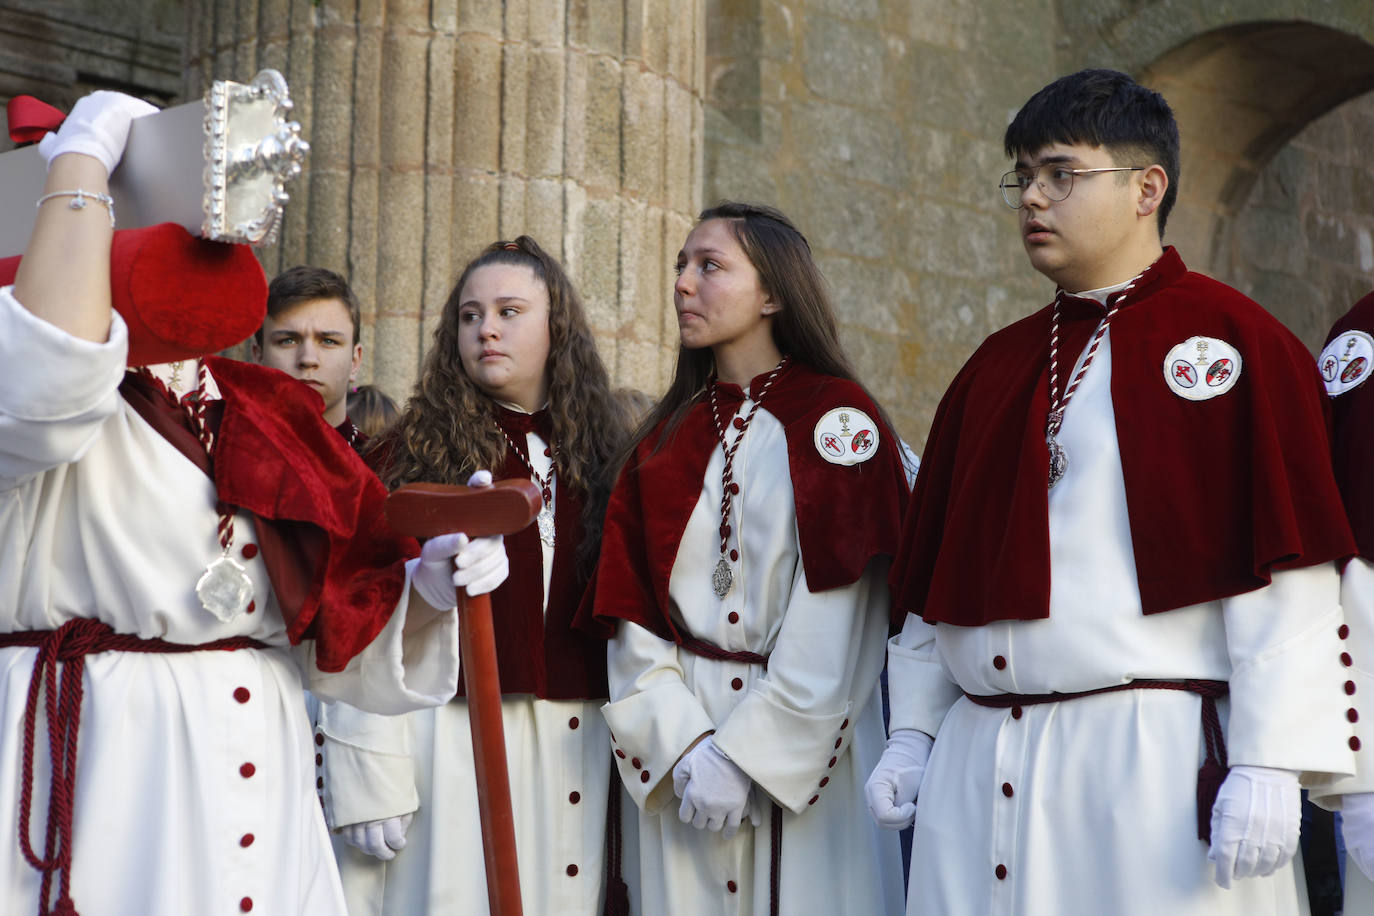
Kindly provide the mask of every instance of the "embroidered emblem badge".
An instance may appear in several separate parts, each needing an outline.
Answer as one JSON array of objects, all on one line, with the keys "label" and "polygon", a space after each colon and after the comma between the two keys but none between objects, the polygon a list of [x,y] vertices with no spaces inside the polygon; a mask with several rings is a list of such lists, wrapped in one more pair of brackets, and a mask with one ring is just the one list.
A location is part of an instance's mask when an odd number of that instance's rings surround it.
[{"label": "embroidered emblem badge", "polygon": [[1374,338],[1364,331],[1350,331],[1337,336],[1327,345],[1318,358],[1318,364],[1328,395],[1334,397],[1341,395],[1360,385],[1369,377],[1374,357]]},{"label": "embroidered emblem badge", "polygon": [[1224,394],[1232,388],[1241,376],[1242,360],[1238,351],[1228,343],[1217,338],[1195,336],[1173,347],[1164,358],[1163,369],[1165,381],[1171,391],[1182,398],[1195,401],[1206,400]]},{"label": "embroidered emblem badge", "polygon": [[813,439],[818,452],[827,462],[848,466],[862,463],[875,455],[880,441],[878,427],[874,420],[861,410],[851,407],[840,407],[829,411],[821,417],[814,428]]}]

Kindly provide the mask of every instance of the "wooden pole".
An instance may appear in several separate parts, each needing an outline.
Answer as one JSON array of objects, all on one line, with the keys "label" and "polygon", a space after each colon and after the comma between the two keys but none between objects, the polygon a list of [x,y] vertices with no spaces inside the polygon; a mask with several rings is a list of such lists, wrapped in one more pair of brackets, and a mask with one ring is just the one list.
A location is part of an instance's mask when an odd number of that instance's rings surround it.
[{"label": "wooden pole", "polygon": [[[522,916],[514,827],[501,707],[501,694],[492,611],[489,595],[470,597],[461,591],[457,594],[462,672],[465,679],[472,734],[490,913],[494,916]],[[417,483],[400,489],[388,496],[387,519],[395,531],[423,538],[461,530],[473,537],[515,533],[533,521],[542,504],[540,492],[529,480],[506,480],[484,489]]]}]

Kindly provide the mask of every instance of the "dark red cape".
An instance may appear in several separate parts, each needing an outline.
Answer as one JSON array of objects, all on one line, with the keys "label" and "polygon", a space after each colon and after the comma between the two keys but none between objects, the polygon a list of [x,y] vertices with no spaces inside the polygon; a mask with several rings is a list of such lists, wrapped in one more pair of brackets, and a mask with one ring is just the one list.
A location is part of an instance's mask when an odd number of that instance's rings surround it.
[{"label": "dark red cape", "polygon": [[[810,590],[817,593],[857,582],[872,557],[895,554],[908,492],[896,436],[888,429],[881,429],[878,454],[859,465],[843,466],[829,463],[818,454],[813,438],[815,424],[827,411],[841,406],[858,408],[880,423],[878,410],[859,384],[821,374],[793,362],[779,374],[760,409],[775,416],[785,428],[802,560]],[[681,423],[654,454],[661,426],[640,442],[615,486],[607,513],[591,619],[584,617],[579,624],[601,635],[610,636],[621,618],[641,625],[667,640],[681,639],[669,616],[668,584],[683,532],[701,493],[707,465],[719,445],[708,400],[703,396],[689,409]],[[739,386],[719,384],[718,397],[723,415],[733,415],[744,399]],[[759,391],[765,375],[752,381],[750,391]]]},{"label": "dark red cape", "polygon": [[[578,547],[584,538],[583,517],[585,493],[559,479],[555,503],[555,549],[547,606],[543,607],[542,550],[536,523],[504,538],[511,574],[491,595],[501,691],[503,695],[531,694],[544,699],[605,699],[608,695],[604,641],[573,629],[574,618],[588,588],[588,575],[578,568]],[[512,440],[523,447],[532,429],[547,442],[553,441],[547,411],[524,415],[498,407],[494,411],[498,423]],[[495,479],[530,478],[530,471],[508,447],[503,466],[492,470]],[[395,437],[384,436],[368,456],[369,463],[381,472],[393,458]],[[459,696],[465,696],[465,682],[460,674]]]},{"label": "dark red cape", "polygon": [[323,671],[339,671],[375,637],[390,618],[404,586],[404,562],[419,553],[416,541],[391,532],[384,515],[385,489],[341,436],[323,420],[320,396],[303,385],[282,383],[286,376],[275,369],[214,357],[204,359],[223,396],[213,460],[208,462],[195,435],[177,420],[178,411],[161,411],[145,392],[139,396],[136,376],[127,376],[122,391],[138,413],[213,478],[220,501],[255,515],[258,543],[293,645],[308,636],[316,641],[316,665]]},{"label": "dark red cape", "polygon": [[[1333,447],[1333,464],[1336,477],[1361,556],[1374,560],[1374,384],[1367,382],[1330,399],[1334,426]],[[1333,326],[1326,342],[1352,330],[1374,333],[1374,292],[1363,298]]]},{"label": "dark red cape", "polygon": [[[1278,321],[1238,291],[1188,270],[1170,247],[1129,294],[1111,326],[1112,394],[1143,612],[1159,612],[1242,593],[1266,585],[1273,570],[1313,565],[1350,555],[1354,548],[1331,471],[1323,388],[1311,354]],[[956,376],[939,406],[926,447],[892,582],[895,626],[912,612],[930,621],[974,626],[997,620],[1046,618],[1049,614],[1048,454],[1045,443],[1051,311],[1048,307],[990,336]],[[1169,349],[1195,335],[1221,338],[1240,351],[1242,374],[1231,391],[1208,400],[1191,402],[1171,393],[1162,371]],[[1060,354],[1073,365],[1104,313],[1092,300],[1064,297]]]}]

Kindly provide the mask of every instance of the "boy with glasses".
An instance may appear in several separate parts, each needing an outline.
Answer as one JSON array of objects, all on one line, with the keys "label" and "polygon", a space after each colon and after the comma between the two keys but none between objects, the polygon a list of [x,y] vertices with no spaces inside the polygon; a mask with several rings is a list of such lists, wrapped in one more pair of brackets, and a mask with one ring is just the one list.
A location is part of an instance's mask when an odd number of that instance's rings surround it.
[{"label": "boy with glasses", "polygon": [[908,913],[1281,914],[1298,912],[1300,891],[1290,861],[1297,844],[1300,783],[1319,784],[1355,768],[1335,560],[1354,551],[1332,475],[1319,385],[1304,347],[1273,318],[1235,290],[1188,270],[1161,237],[1178,188],[1178,135],[1172,112],[1162,97],[1115,71],[1088,70],[1062,78],[1033,95],[1006,130],[1005,146],[1015,165],[1000,182],[1033,267],[1060,287],[1052,304],[988,338],[956,377],[936,414],[893,574],[895,624],[904,628],[889,647],[893,736],[866,789],[875,819],[895,829],[915,821]]}]

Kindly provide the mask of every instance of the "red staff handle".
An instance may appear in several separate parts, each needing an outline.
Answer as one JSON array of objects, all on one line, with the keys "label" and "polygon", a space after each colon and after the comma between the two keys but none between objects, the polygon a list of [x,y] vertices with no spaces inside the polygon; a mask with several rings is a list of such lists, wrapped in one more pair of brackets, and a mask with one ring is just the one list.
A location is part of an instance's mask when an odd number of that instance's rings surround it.
[{"label": "red staff handle", "polygon": [[[522,914],[513,816],[501,708],[501,692],[492,612],[489,595],[470,597],[458,591],[460,647],[471,724],[490,913],[494,916],[518,916]],[[529,525],[543,504],[539,490],[527,479],[503,480],[488,488],[472,488],[435,484],[414,484],[399,489],[387,498],[387,518],[394,531],[425,538],[460,530],[474,537],[514,533]]]}]

